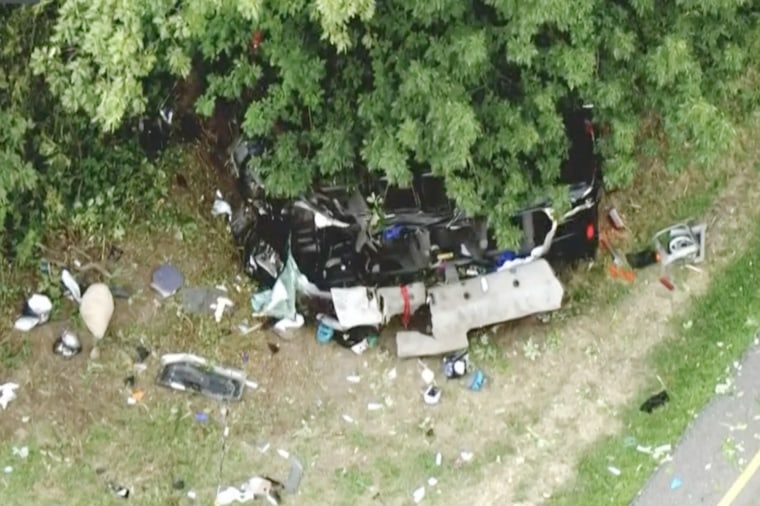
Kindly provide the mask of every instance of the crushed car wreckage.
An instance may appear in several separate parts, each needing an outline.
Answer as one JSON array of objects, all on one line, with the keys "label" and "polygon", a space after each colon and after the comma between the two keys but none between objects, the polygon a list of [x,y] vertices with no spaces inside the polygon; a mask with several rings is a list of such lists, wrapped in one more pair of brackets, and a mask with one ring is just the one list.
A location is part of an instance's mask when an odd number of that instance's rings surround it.
[{"label": "crushed car wreckage", "polygon": [[383,177],[361,187],[322,186],[302,197],[290,200],[270,198],[252,160],[259,160],[268,147],[263,140],[242,140],[234,145],[230,156],[244,203],[231,221],[234,238],[242,246],[245,271],[266,289],[252,297],[254,312],[280,320],[275,328],[300,327],[304,318],[296,310],[296,297],[301,293],[311,300],[332,306],[329,311],[336,316],[341,333],[357,327],[381,327],[398,315],[406,325],[414,312],[427,306],[431,320],[424,332],[408,330],[397,333],[398,355],[407,357],[439,354],[466,348],[468,330],[560,308],[564,289],[547,261],[570,261],[594,257],[598,244],[598,206],[603,187],[599,161],[594,152],[594,131],[585,108],[565,119],[570,145],[568,157],[562,168],[561,182],[568,186],[572,208],[559,218],[548,202],[522,210],[512,221],[523,231],[523,241],[517,252],[499,249],[485,218],[467,216],[448,198],[442,179],[430,173],[416,173],[408,189],[392,185]]}]

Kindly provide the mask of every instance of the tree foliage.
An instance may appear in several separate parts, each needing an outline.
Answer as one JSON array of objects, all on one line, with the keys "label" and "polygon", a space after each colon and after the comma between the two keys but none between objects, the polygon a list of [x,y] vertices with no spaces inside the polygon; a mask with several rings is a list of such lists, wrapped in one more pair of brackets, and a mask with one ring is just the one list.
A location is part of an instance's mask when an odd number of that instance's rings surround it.
[{"label": "tree foliage", "polygon": [[[404,185],[415,166],[424,166],[444,177],[449,192],[467,212],[488,214],[504,241],[508,239],[507,217],[530,198],[553,188],[567,147],[560,112],[583,101],[594,103],[597,119],[606,126],[601,144],[608,183],[621,186],[631,181],[637,168],[636,155],[641,150],[661,149],[670,168],[713,163],[732,140],[736,115],[756,108],[759,94],[755,91],[760,7],[749,0],[575,0],[424,0],[61,0],[50,37],[33,51],[31,69],[45,80],[66,111],[85,115],[107,133],[116,130],[125,120],[143,114],[161,91],[159,76],[187,77],[195,64],[204,64],[205,90],[195,104],[198,114],[210,116],[219,100],[240,101],[246,108],[242,124],[246,135],[268,137],[271,147],[259,162],[267,185],[282,196],[303,192],[315,178],[343,176],[365,167]],[[33,172],[19,170],[16,185],[30,184]]]},{"label": "tree foliage", "polygon": [[[135,200],[162,196],[164,173],[144,160],[138,145],[123,131],[108,135],[84,113],[67,111],[57,97],[47,92],[43,80],[33,76],[29,63],[33,49],[47,43],[58,13],[51,4],[40,4],[34,7],[0,7],[0,155],[0,259],[11,258],[22,261],[31,260],[36,252],[36,246],[48,230],[74,226],[81,231],[107,236],[118,236],[124,229],[131,215],[122,207]],[[86,89],[87,82],[79,82],[70,89]],[[119,119],[126,124],[126,118]]]}]

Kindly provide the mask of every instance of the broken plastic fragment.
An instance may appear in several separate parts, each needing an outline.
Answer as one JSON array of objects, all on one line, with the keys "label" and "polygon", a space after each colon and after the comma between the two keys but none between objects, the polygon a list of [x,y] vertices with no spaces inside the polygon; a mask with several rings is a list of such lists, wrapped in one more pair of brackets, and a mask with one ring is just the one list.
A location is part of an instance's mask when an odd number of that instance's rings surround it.
[{"label": "broken plastic fragment", "polygon": [[215,200],[212,207],[212,215],[215,216],[225,215],[229,219],[231,219],[232,213],[232,209],[230,205],[223,197],[220,191],[217,189],[215,196]]},{"label": "broken plastic fragment", "polygon": [[17,456],[22,459],[26,459],[29,455],[29,450],[27,446],[22,446],[24,447],[14,447],[12,448],[12,452],[14,456]]},{"label": "broken plastic fragment", "polygon": [[151,287],[159,293],[164,298],[169,297],[177,292],[181,288],[184,283],[184,277],[178,269],[169,264],[163,264],[155,269],[152,274]]},{"label": "broken plastic fragment", "polygon": [[222,317],[227,307],[233,307],[234,305],[233,301],[226,297],[218,297],[214,306],[211,307],[214,309],[214,316],[217,323],[221,322]]},{"label": "broken plastic fragment", "polygon": [[350,416],[346,414],[343,414],[342,417],[344,421],[350,424],[354,423],[354,419]]},{"label": "broken plastic fragment", "polygon": [[418,504],[424,499],[425,495],[425,487],[423,486],[416,489],[413,493],[413,499],[416,504]]},{"label": "broken plastic fragment", "polygon": [[82,298],[81,289],[79,285],[73,276],[68,269],[63,269],[61,273],[61,278],[62,282],[75,302],[80,303]]},{"label": "broken plastic fragment", "polygon": [[620,476],[621,472],[617,467],[612,466],[608,466],[608,471],[615,476]]},{"label": "broken plastic fragment", "polygon": [[355,354],[360,355],[364,353],[369,347],[369,343],[367,339],[365,339],[351,346],[351,349]]},{"label": "broken plastic fragment", "polygon": [[18,389],[19,385],[14,383],[6,383],[0,386],[0,406],[5,410],[10,402],[16,399],[16,395],[15,391]]},{"label": "broken plastic fragment", "polygon": [[682,483],[682,481],[679,477],[675,476],[672,480],[670,486],[670,490],[675,490],[681,487]]},{"label": "broken plastic fragment", "polygon": [[17,319],[14,325],[14,329],[22,331],[28,331],[35,327],[48,321],[52,307],[52,302],[46,295],[38,294],[33,294],[25,303],[22,312],[22,316]]},{"label": "broken plastic fragment", "polygon": [[79,338],[72,332],[68,330],[64,330],[54,343],[53,348],[53,352],[66,358],[70,358],[81,352],[82,347]]},{"label": "broken plastic fragment", "polygon": [[438,483],[438,482],[437,478],[433,477],[429,477],[428,480],[428,485],[432,487],[435,487]]},{"label": "broken plastic fragment", "polygon": [[433,371],[426,366],[420,359],[417,364],[420,366],[420,374],[423,381],[427,386],[433,383],[435,379],[435,375]]},{"label": "broken plastic fragment", "polygon": [[376,411],[381,409],[385,406],[383,404],[377,403],[368,403],[368,407],[367,405],[369,411]]}]

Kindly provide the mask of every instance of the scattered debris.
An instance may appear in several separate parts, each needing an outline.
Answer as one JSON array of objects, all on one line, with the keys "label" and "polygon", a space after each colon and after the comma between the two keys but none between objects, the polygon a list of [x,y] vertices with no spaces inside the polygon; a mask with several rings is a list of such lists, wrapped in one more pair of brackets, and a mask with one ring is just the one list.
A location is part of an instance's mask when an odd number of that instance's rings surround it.
[{"label": "scattered debris", "polygon": [[13,447],[12,449],[12,453],[14,456],[18,456],[19,458],[24,459],[28,458],[29,454],[29,450],[27,446],[22,446],[24,447]]},{"label": "scattered debris", "polygon": [[651,452],[653,459],[659,462],[664,462],[662,461],[670,460],[670,454],[672,450],[672,444],[665,444],[654,448]]},{"label": "scattered debris", "polygon": [[659,262],[659,255],[655,249],[645,249],[641,251],[627,254],[626,259],[630,266],[636,269],[641,269],[655,264]]},{"label": "scattered debris", "polygon": [[267,344],[269,351],[273,354],[279,353],[280,349],[280,348],[279,344],[271,342],[268,342]]},{"label": "scattered debris", "polygon": [[682,485],[682,481],[678,476],[674,476],[670,484],[670,488],[671,490],[675,490],[681,487]]},{"label": "scattered debris", "polygon": [[413,493],[413,499],[416,504],[418,504],[424,499],[426,490],[424,486],[417,488]]},{"label": "scattered debris", "polygon": [[134,405],[142,401],[145,395],[144,391],[140,389],[132,389],[131,393],[127,400],[128,405]]},{"label": "scattered debris", "polygon": [[620,476],[621,474],[621,470],[616,467],[612,466],[608,466],[607,468],[609,472],[615,476]]},{"label": "scattered debris", "polygon": [[108,483],[108,487],[113,493],[119,497],[126,499],[130,496],[130,490],[123,486],[112,483]]},{"label": "scattered debris", "polygon": [[247,382],[245,373],[239,370],[213,366],[203,358],[190,354],[178,353],[180,354],[166,354],[161,357],[161,369],[157,380],[160,385],[179,391],[190,391],[202,394],[208,397],[220,400],[240,400]]},{"label": "scattered debris", "polygon": [[464,350],[457,354],[448,355],[443,358],[443,372],[445,377],[452,379],[460,378],[467,374],[469,365],[468,356],[468,351]]},{"label": "scattered debris", "polygon": [[77,335],[69,330],[64,330],[56,340],[53,345],[53,352],[65,358],[70,358],[80,353],[82,349],[81,343]]},{"label": "scattered debris", "polygon": [[433,477],[429,477],[427,481],[429,486],[431,487],[435,487],[438,483],[438,482],[437,478]]},{"label": "scattered debris", "polygon": [[346,380],[350,383],[356,384],[360,383],[361,379],[361,377],[357,375],[350,375],[346,377]]},{"label": "scattered debris", "polygon": [[184,480],[180,478],[177,478],[173,481],[172,486],[174,490],[182,490],[185,488],[185,484]]},{"label": "scattered debris", "polygon": [[659,282],[667,289],[670,291],[674,291],[675,287],[671,280],[664,276],[663,276],[659,278]]},{"label": "scattered debris", "polygon": [[610,222],[616,230],[622,230],[626,228],[622,218],[616,208],[611,208],[608,212],[608,218]]},{"label": "scattered debris", "polygon": [[225,299],[227,294],[223,291],[215,287],[187,287],[179,291],[181,299],[181,305],[184,311],[191,314],[201,314],[212,313],[218,305],[218,299]]},{"label": "scattered debris", "polygon": [[613,259],[613,263],[608,266],[608,273],[612,279],[621,279],[631,284],[635,279],[635,272],[629,268],[626,258],[612,245],[606,237],[600,238],[600,243],[611,255]]},{"label": "scattered debris", "polygon": [[277,483],[270,479],[254,476],[242,484],[238,487],[231,486],[219,491],[216,496],[215,506],[226,506],[235,503],[243,503],[253,501],[260,498],[266,499],[271,505],[278,506],[280,499],[278,489],[282,488],[281,484]]},{"label": "scattered debris", "polygon": [[351,424],[355,423],[355,421],[350,415],[344,414],[343,413],[342,417],[345,422]]},{"label": "scattered debris", "polygon": [[640,407],[640,411],[645,412],[650,414],[656,409],[665,405],[670,399],[669,395],[666,390],[660,392],[649,397]]},{"label": "scattered debris", "polygon": [[284,488],[287,493],[292,495],[297,493],[303,474],[303,466],[300,460],[293,455],[290,460],[291,466],[289,474],[285,484]]},{"label": "scattered debris", "polygon": [[467,451],[463,451],[461,452],[460,453],[460,458],[462,462],[469,462],[473,460],[474,454],[471,452]]},{"label": "scattered debris", "polygon": [[102,283],[96,283],[89,286],[83,295],[79,307],[80,315],[86,326],[96,340],[98,341],[104,337],[110,323],[114,310],[114,302],[112,294],[108,286]]},{"label": "scattered debris", "polygon": [[136,363],[141,364],[147,360],[151,354],[150,350],[142,344],[140,344],[135,347],[136,353]]},{"label": "scattered debris", "polygon": [[196,413],[195,416],[196,421],[197,421],[201,423],[205,423],[207,422],[209,418],[207,413],[202,411]]},{"label": "scattered debris", "polygon": [[11,383],[11,382],[0,385],[0,406],[5,410],[10,402],[16,399],[16,395],[15,391],[19,388],[19,384]]},{"label": "scattered debris", "polygon": [[3,472],[4,470],[4,474],[8,475],[12,473],[13,471],[13,467],[9,465],[7,466],[5,466]]},{"label": "scattered debris", "polygon": [[21,315],[16,321],[14,325],[14,329],[26,332],[37,326],[47,322],[52,310],[52,302],[48,296],[41,294],[33,294],[25,303],[22,310]]},{"label": "scattered debris", "polygon": [[660,262],[665,269],[674,262],[683,261],[691,263],[701,263],[705,257],[705,243],[706,224],[691,225],[686,223],[680,223],[661,230],[654,235],[653,239],[654,247],[658,254]]},{"label": "scattered debris", "polygon": [[216,323],[220,323],[225,311],[227,307],[234,307],[234,302],[230,299],[226,297],[218,297],[215,303],[212,304],[210,308],[214,310],[214,315]]},{"label": "scattered debris", "polygon": [[61,272],[61,280],[68,293],[73,299],[77,304],[81,303],[82,298],[81,289],[78,283],[74,277],[69,270],[64,268]]},{"label": "scattered debris", "polygon": [[423,399],[426,404],[430,405],[434,405],[439,403],[442,395],[442,390],[434,385],[429,385],[425,390],[423,394]]},{"label": "scattered debris", "polygon": [[435,465],[437,466],[441,466],[442,462],[442,456],[441,452],[437,452],[435,458]]},{"label": "scattered debris", "polygon": [[428,368],[426,364],[420,360],[418,360],[418,364],[420,369],[420,374],[423,381],[426,385],[431,385],[435,379],[435,375],[433,371],[429,368]]},{"label": "scattered debris", "polygon": [[734,383],[732,377],[728,376],[724,382],[716,384],[715,389],[715,395],[728,395],[733,391],[734,387]]},{"label": "scattered debris", "polygon": [[473,374],[471,381],[469,385],[469,389],[473,391],[480,391],[482,388],[486,380],[485,374],[481,370],[477,369]]},{"label": "scattered debris", "polygon": [[226,216],[229,221],[232,216],[232,209],[230,205],[223,197],[222,193],[218,189],[215,194],[215,199],[212,208],[212,216],[218,216],[222,215]]},{"label": "scattered debris", "polygon": [[325,344],[329,343],[332,339],[334,335],[335,330],[331,327],[323,322],[319,322],[317,326],[316,333],[316,340],[321,344]]},{"label": "scattered debris", "polygon": [[152,274],[151,287],[160,294],[163,298],[167,298],[177,293],[184,283],[184,276],[177,268],[170,264],[163,264],[155,269]]},{"label": "scattered debris", "polygon": [[370,402],[369,404],[368,402],[367,409],[370,411],[374,411],[381,410],[384,406],[383,404],[379,403],[374,403]]}]

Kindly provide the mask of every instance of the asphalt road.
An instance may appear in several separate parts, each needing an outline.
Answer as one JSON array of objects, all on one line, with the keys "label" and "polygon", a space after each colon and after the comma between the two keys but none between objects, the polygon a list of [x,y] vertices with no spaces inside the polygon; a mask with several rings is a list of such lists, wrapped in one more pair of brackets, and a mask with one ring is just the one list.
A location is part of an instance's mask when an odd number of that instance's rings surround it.
[{"label": "asphalt road", "polygon": [[723,506],[760,506],[760,349],[757,338],[745,355],[734,375],[734,392],[726,395],[717,395],[696,418],[673,450],[672,461],[662,463],[630,506],[681,506],[700,505]]}]

